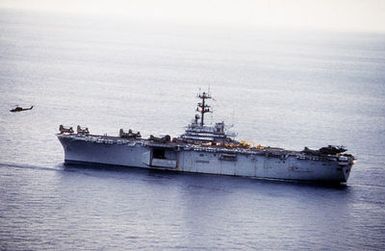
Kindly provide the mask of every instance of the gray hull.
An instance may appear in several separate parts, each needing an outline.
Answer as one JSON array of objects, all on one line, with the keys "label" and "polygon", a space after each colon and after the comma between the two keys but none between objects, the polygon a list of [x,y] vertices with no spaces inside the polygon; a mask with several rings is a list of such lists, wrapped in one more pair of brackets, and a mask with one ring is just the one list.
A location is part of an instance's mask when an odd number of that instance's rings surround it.
[{"label": "gray hull", "polygon": [[163,144],[157,144],[144,140],[124,140],[114,137],[67,135],[58,134],[58,138],[63,146],[65,154],[65,163],[93,163],[152,169],[170,170],[184,172],[240,176],[264,179],[271,179],[305,181],[343,183],[347,181],[353,162],[340,162],[337,157],[321,158],[313,156],[304,156],[299,152],[283,152],[280,156],[266,151],[242,151],[187,145]]}]

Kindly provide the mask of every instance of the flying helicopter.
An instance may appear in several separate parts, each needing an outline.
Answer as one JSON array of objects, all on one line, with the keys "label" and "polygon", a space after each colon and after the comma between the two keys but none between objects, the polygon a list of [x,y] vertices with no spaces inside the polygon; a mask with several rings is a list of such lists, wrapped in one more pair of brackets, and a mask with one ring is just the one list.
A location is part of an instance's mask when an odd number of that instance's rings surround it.
[{"label": "flying helicopter", "polygon": [[12,112],[19,112],[24,111],[31,110],[33,109],[33,105],[28,108],[24,108],[17,105],[15,105],[17,106],[9,111]]}]

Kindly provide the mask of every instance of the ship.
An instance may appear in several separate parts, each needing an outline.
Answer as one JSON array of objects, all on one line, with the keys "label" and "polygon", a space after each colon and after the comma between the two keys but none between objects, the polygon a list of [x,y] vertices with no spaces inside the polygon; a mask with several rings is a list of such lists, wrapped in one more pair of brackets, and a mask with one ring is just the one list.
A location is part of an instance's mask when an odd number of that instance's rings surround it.
[{"label": "ship", "polygon": [[88,128],[77,126],[76,132],[70,127],[60,125],[59,131],[56,135],[64,149],[64,165],[75,164],[118,166],[172,171],[179,172],[239,176],[260,179],[288,181],[331,183],[346,183],[355,160],[353,155],[346,153],[346,147],[330,145],[315,150],[306,147],[302,150],[288,150],[281,148],[250,144],[245,141],[238,141],[223,121],[209,125],[205,124],[205,114],[213,111],[208,103],[212,98],[210,92],[203,92],[196,95],[200,100],[197,105],[195,117],[180,136],[172,137],[170,135],[158,136],[151,135],[145,138],[137,131],[120,129],[118,136],[91,134]]}]

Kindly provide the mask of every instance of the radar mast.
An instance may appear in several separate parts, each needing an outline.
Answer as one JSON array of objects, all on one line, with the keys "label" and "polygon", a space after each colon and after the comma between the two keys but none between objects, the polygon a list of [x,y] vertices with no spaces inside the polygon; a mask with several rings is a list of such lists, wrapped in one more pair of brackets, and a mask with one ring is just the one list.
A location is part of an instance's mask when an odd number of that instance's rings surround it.
[{"label": "radar mast", "polygon": [[212,112],[209,105],[206,104],[206,100],[209,99],[211,99],[211,95],[208,93],[204,92],[197,95],[199,96],[196,96],[202,100],[202,101],[197,104],[197,112],[200,112],[201,116],[200,121],[200,125],[203,126],[204,124],[204,114],[208,112]]}]

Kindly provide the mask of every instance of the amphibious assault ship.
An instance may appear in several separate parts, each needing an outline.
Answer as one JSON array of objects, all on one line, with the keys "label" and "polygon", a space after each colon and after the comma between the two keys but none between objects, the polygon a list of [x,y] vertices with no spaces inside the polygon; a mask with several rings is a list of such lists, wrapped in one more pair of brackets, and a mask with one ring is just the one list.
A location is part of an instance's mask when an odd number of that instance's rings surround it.
[{"label": "amphibious assault ship", "polygon": [[346,149],[341,146],[331,146],[323,147],[318,150],[312,150],[306,147],[301,151],[295,151],[272,147],[267,147],[259,145],[254,146],[243,141],[237,141],[233,136],[229,134],[224,122],[220,122],[213,125],[206,125],[204,120],[205,114],[212,111],[207,102],[212,96],[208,93],[204,92],[197,95],[200,100],[197,106],[197,113],[182,135],[173,138],[168,135],[161,137],[152,136],[143,139],[139,132],[119,130],[119,136],[96,135],[89,132],[88,128],[77,127],[76,134],[73,128],[60,125],[57,137],[63,146],[65,155],[64,160],[65,164],[98,164],[185,172],[224,175],[242,176],[263,179],[271,179],[301,181],[318,182],[345,183],[348,179],[355,157],[346,153]]}]

